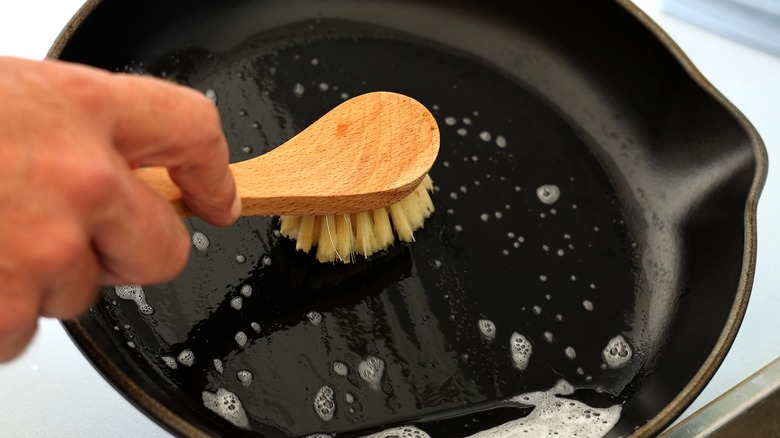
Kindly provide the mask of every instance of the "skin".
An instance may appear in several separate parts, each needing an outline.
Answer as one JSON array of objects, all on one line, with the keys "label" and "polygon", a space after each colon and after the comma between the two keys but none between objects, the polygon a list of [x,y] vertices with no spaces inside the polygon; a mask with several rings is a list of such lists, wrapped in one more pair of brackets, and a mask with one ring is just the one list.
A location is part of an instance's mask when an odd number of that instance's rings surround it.
[{"label": "skin", "polygon": [[0,57],[0,231],[0,362],[8,361],[20,354],[33,337],[39,316],[69,319],[84,312],[97,297],[98,285],[148,284],[166,281],[177,275],[186,264],[191,244],[189,233],[169,204],[132,174],[131,166],[165,166],[182,191],[185,202],[199,216],[218,227],[232,224],[240,214],[241,206],[228,165],[228,150],[215,105],[197,91],[152,78],[108,73],[100,70],[56,61],[33,61]]}]

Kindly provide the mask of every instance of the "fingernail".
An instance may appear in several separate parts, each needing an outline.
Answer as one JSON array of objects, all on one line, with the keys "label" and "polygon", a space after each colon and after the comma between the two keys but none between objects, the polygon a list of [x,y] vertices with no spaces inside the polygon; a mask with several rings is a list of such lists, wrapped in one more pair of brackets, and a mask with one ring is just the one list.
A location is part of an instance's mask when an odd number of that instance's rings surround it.
[{"label": "fingernail", "polygon": [[233,220],[237,220],[241,215],[242,211],[242,201],[238,193],[236,193],[236,197],[233,204],[231,209],[231,213]]}]

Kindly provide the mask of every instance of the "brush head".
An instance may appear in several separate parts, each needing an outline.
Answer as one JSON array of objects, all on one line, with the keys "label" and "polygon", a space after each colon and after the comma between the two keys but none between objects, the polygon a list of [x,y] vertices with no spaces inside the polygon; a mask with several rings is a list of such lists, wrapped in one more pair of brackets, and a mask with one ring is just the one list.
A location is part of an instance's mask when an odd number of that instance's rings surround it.
[{"label": "brush head", "polygon": [[357,255],[367,257],[392,245],[397,237],[401,242],[414,242],[413,232],[423,227],[425,220],[433,213],[434,208],[430,193],[434,187],[431,177],[426,175],[414,191],[401,200],[386,207],[351,214],[317,215],[300,216],[296,215],[284,215],[280,217],[282,235],[296,241],[296,249],[307,252],[316,247],[316,259],[321,262],[331,262],[340,261],[346,263],[353,261]]}]

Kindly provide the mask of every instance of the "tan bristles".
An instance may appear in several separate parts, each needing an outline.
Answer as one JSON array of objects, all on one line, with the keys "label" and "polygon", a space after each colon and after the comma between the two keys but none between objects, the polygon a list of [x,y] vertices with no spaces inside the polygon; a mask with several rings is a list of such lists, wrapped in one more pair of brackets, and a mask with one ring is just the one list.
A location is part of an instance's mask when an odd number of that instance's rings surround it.
[{"label": "tan bristles", "polygon": [[433,190],[433,181],[427,174],[420,185],[410,194],[398,203],[368,212],[340,215],[312,216],[284,216],[280,218],[282,235],[297,241],[295,249],[309,252],[315,245],[317,248],[316,257],[319,262],[332,262],[337,260],[347,263],[353,261],[356,254],[367,257],[392,245],[396,237],[403,242],[414,242],[414,231],[423,227],[425,220],[435,211],[429,192]]}]

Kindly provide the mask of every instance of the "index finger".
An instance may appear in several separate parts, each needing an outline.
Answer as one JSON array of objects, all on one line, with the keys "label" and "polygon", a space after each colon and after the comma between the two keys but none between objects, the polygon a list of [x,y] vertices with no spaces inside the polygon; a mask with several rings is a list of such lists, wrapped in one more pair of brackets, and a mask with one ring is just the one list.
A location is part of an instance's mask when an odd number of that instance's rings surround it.
[{"label": "index finger", "polygon": [[58,77],[73,88],[77,88],[78,97],[95,112],[95,117],[103,117],[116,150],[133,165],[166,167],[173,181],[180,188],[183,200],[194,213],[214,225],[229,225],[238,218],[241,208],[233,177],[228,167],[229,153],[216,106],[201,93],[193,89],[150,77],[110,73],[84,66],[71,65],[64,68],[74,72],[71,83],[62,74]]},{"label": "index finger", "polygon": [[228,146],[221,127],[221,122],[216,106],[202,94],[194,90],[151,78],[122,76],[116,85],[117,98],[123,103],[116,115],[114,137],[116,147],[123,156],[131,162],[143,166],[163,166],[167,168],[172,179],[181,190],[184,202],[199,216],[216,225],[229,225],[239,217],[241,207],[232,174],[228,168],[229,156]]}]

